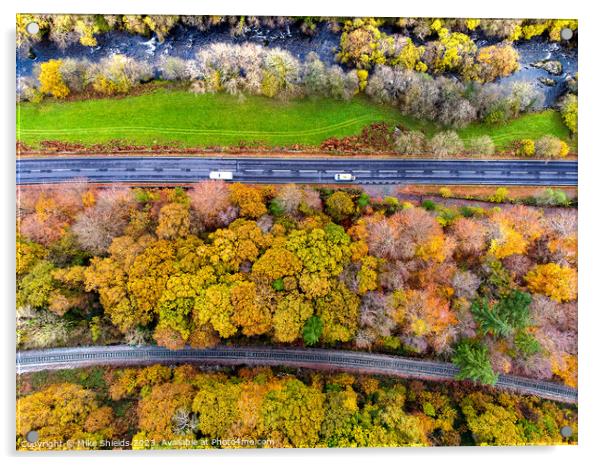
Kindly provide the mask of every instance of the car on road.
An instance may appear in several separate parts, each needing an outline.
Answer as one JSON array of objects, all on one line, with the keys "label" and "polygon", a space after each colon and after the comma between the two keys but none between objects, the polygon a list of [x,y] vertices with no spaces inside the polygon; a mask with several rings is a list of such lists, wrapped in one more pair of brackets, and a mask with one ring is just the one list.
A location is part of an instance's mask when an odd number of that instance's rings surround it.
[{"label": "car on road", "polygon": [[233,173],[230,171],[210,171],[209,176],[210,179],[217,180],[232,180],[233,178]]},{"label": "car on road", "polygon": [[335,181],[354,181],[356,178],[353,174],[349,173],[336,173],[334,177]]}]

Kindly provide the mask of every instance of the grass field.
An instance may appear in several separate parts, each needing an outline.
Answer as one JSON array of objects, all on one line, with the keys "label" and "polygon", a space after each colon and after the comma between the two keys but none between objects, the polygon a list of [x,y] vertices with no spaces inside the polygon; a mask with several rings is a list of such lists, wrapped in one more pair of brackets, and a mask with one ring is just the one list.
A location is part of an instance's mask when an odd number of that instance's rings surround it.
[{"label": "grass field", "polygon": [[458,134],[465,140],[482,135],[488,135],[491,137],[498,148],[506,148],[512,141],[525,138],[536,139],[544,135],[549,134],[554,135],[568,142],[573,145],[570,139],[570,132],[563,122],[559,112],[552,110],[547,110],[539,113],[530,113],[502,125],[472,125],[458,131]]},{"label": "grass field", "polygon": [[[402,116],[395,108],[372,103],[363,97],[347,102],[325,99],[307,99],[285,102],[258,96],[248,96],[243,99],[225,94],[196,95],[187,91],[161,89],[142,95],[110,99],[99,99],[59,102],[49,99],[39,104],[25,103],[17,105],[17,140],[36,148],[42,140],[52,140],[81,143],[87,145],[118,140],[135,145],[176,145],[180,147],[231,146],[243,142],[249,145],[256,143],[271,146],[286,146],[295,144],[318,145],[326,138],[334,136],[338,137],[356,134],[367,124],[377,121],[403,125],[408,128],[422,130],[431,135],[438,130],[433,124]],[[465,139],[484,134],[490,135],[501,149],[511,141],[525,137],[536,138],[544,134],[554,134],[568,140],[568,132],[555,110],[525,116],[508,124],[496,126],[474,125],[459,131],[460,136]]]}]

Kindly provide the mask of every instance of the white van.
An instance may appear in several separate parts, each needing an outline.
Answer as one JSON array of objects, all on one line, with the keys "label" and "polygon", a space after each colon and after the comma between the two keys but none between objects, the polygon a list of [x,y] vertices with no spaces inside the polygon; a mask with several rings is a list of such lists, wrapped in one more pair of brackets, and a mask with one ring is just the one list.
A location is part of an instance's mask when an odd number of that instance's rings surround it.
[{"label": "white van", "polygon": [[209,176],[210,179],[217,180],[232,180],[233,178],[233,173],[230,171],[210,171]]},{"label": "white van", "polygon": [[334,177],[335,181],[353,181],[357,178],[355,176],[350,173],[336,173]]}]

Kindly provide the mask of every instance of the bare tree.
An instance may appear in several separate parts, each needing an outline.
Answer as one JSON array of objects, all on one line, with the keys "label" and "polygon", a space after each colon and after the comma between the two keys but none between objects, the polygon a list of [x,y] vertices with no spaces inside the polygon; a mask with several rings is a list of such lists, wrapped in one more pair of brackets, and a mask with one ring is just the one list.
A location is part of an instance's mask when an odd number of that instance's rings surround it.
[{"label": "bare tree", "polygon": [[191,207],[196,214],[200,222],[200,230],[212,229],[228,225],[232,221],[236,218],[236,212],[230,201],[230,192],[227,184],[223,181],[203,181],[196,184],[188,193]]},{"label": "bare tree", "polygon": [[199,421],[197,415],[185,407],[179,407],[174,413],[172,419],[172,429],[175,434],[180,435],[185,435],[197,432]]},{"label": "bare tree", "polygon": [[103,254],[107,251],[114,238],[123,234],[128,223],[133,202],[130,189],[125,188],[111,188],[100,192],[95,205],[87,209],[78,216],[72,228],[74,234],[83,249],[98,255]]},{"label": "bare tree", "polygon": [[452,285],[454,289],[456,296],[462,298],[473,299],[475,296],[478,288],[480,284],[480,279],[473,273],[469,271],[462,271],[458,270],[454,275],[452,279]]},{"label": "bare tree", "polygon": [[456,132],[452,131],[444,131],[434,135],[429,144],[431,152],[438,158],[444,158],[451,155],[457,155],[462,153],[464,149],[464,144]]}]

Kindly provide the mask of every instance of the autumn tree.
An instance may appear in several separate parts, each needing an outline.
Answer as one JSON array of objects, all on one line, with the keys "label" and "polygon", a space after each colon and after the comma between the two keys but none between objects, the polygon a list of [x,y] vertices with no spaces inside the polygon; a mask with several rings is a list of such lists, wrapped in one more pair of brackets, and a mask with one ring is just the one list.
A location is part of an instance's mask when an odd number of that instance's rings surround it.
[{"label": "autumn tree", "polygon": [[415,257],[418,252],[424,260],[433,259],[440,261],[445,258],[446,252],[444,245],[442,228],[435,218],[422,208],[409,208],[386,218],[376,215],[369,219],[366,225],[368,234],[367,241],[371,255],[390,260],[409,260]]},{"label": "autumn tree", "polygon": [[345,191],[337,191],[329,196],[326,202],[326,207],[327,211],[334,220],[339,222],[353,214],[355,207],[353,200]]},{"label": "autumn tree", "polygon": [[39,69],[39,74],[38,79],[40,83],[39,91],[45,94],[50,94],[55,97],[61,99],[66,97],[70,94],[70,90],[65,83],[62,76],[61,71],[62,60],[53,60],[41,63]]},{"label": "autumn tree", "polygon": [[236,183],[230,186],[230,199],[232,203],[238,207],[240,211],[240,215],[252,218],[258,218],[267,212],[262,191],[258,187],[246,185],[240,183]]},{"label": "autumn tree", "polygon": [[526,274],[525,279],[531,292],[544,294],[556,301],[561,302],[569,301],[575,299],[577,295],[577,273],[575,269],[554,263],[549,263],[542,265],[537,265],[530,271]]},{"label": "autumn tree", "polygon": [[357,274],[358,283],[357,292],[360,296],[366,293],[366,292],[376,290],[378,287],[378,261],[375,257],[367,256],[361,259],[361,267]]},{"label": "autumn tree", "polygon": [[28,240],[19,234],[17,234],[16,249],[16,274],[21,276],[29,272],[38,261],[44,259],[47,254],[47,250],[41,245]]},{"label": "autumn tree", "polygon": [[101,303],[113,322],[124,333],[137,325],[146,325],[153,320],[153,315],[169,275],[174,272],[174,249],[168,241],[155,241],[145,236],[136,241],[127,236],[114,241],[109,250],[110,257],[103,259],[95,257],[85,272],[85,284],[88,291],[98,291]]},{"label": "autumn tree", "polygon": [[191,333],[191,314],[202,288],[214,280],[213,274],[206,268],[197,273],[175,274],[169,277],[165,283],[165,287],[158,302],[155,311],[158,315],[158,323],[154,333],[154,338],[159,344],[172,349],[183,348]]},{"label": "autumn tree", "polygon": [[76,215],[84,208],[84,198],[88,198],[88,189],[86,183],[75,182],[60,184],[52,189],[45,188],[35,189],[32,196],[24,195],[20,197],[23,201],[20,207],[26,211],[19,225],[19,231],[24,237],[47,246],[59,240],[67,234],[68,229]]},{"label": "autumn tree", "polygon": [[200,296],[196,299],[193,313],[196,324],[201,325],[208,323],[217,331],[222,338],[229,338],[237,332],[237,328],[231,319],[235,311],[230,299],[231,288],[225,284],[215,284],[200,292]]},{"label": "autumn tree", "polygon": [[138,418],[138,426],[140,430],[134,437],[143,443],[145,440],[159,442],[174,439],[175,435],[173,425],[173,419],[177,411],[183,408],[190,410],[192,406],[194,395],[193,387],[189,384],[183,383],[166,383],[153,386],[147,396],[145,396],[139,401],[137,410]]},{"label": "autumn tree", "polygon": [[522,442],[520,432],[517,425],[518,419],[514,410],[495,404],[490,396],[477,392],[475,392],[464,398],[461,404],[462,412],[466,417],[467,423],[477,443],[481,445],[499,445],[503,444],[508,445],[518,444]]},{"label": "autumn tree", "polygon": [[125,188],[111,188],[99,192],[93,205],[89,207],[77,217],[71,229],[82,248],[96,255],[104,254],[114,238],[123,234],[128,223],[130,215],[130,210],[133,206],[130,190]]},{"label": "autumn tree", "polygon": [[478,288],[481,282],[478,276],[470,271],[457,271],[454,275],[452,279],[452,285],[454,289],[454,293],[457,297],[471,299],[475,296]]},{"label": "autumn tree", "polygon": [[159,216],[159,222],[156,231],[157,236],[162,239],[174,239],[180,237],[186,237],[190,231],[190,220],[188,208],[187,206],[179,203],[172,203],[166,205],[161,208]]},{"label": "autumn tree", "polygon": [[160,365],[153,365],[143,368],[129,368],[118,370],[111,379],[109,389],[109,394],[112,400],[117,401],[129,397],[137,395],[144,389],[148,390],[150,387],[168,382],[172,376],[172,371],[169,367]]},{"label": "autumn tree", "polygon": [[526,253],[528,242],[523,235],[514,228],[512,224],[507,221],[503,220],[498,223],[493,223],[493,238],[490,243],[489,251],[497,258],[500,259],[516,254],[520,255]]},{"label": "autumn tree", "polygon": [[394,318],[404,329],[404,335],[403,339],[407,346],[418,353],[425,352],[429,345],[439,352],[449,345],[451,336],[448,331],[457,321],[448,301],[435,286],[431,285],[425,289],[410,289],[397,296],[398,303],[393,314]]},{"label": "autumn tree", "polygon": [[395,147],[398,152],[402,154],[413,155],[420,155],[426,152],[427,144],[426,136],[421,131],[414,130],[410,131],[403,131],[395,135]]},{"label": "autumn tree", "polygon": [[259,277],[263,277],[271,281],[288,276],[295,276],[302,270],[302,264],[299,258],[292,252],[283,247],[272,247],[265,252],[253,265],[253,273]]},{"label": "autumn tree", "polygon": [[394,319],[395,307],[395,300],[393,296],[379,292],[369,292],[362,296],[360,309],[359,322],[359,329],[354,342],[356,346],[363,349],[372,347],[379,339],[391,337],[396,324]]},{"label": "autumn tree", "polygon": [[209,235],[209,240],[211,244],[211,248],[206,251],[209,253],[209,262],[221,273],[228,271],[238,271],[241,265],[246,262],[253,263],[257,260],[263,250],[265,250],[271,243],[273,237],[269,234],[264,234],[255,221],[241,219],[237,219],[229,225],[227,229],[219,229]]},{"label": "autumn tree", "polygon": [[263,72],[262,91],[265,95],[271,97],[278,94],[287,97],[293,96],[298,94],[298,87],[300,71],[300,64],[297,58],[288,51],[280,49],[269,49],[266,53],[263,63],[264,73]]},{"label": "autumn tree", "polygon": [[305,230],[295,230],[287,238],[286,249],[295,254],[303,266],[299,278],[299,285],[303,292],[310,298],[326,295],[330,288],[330,277],[338,276],[349,261],[351,255],[350,238],[341,226],[331,223],[323,229],[317,227],[309,231]]},{"label": "autumn tree", "polygon": [[[102,440],[110,440],[114,434],[113,419],[113,410],[109,407],[101,407],[94,393],[78,385],[69,383],[61,384],[52,384],[40,391],[17,399],[17,448],[22,449],[33,449],[44,450],[50,448],[62,449],[83,448],[100,448]],[[35,431],[39,434],[37,441],[32,443],[26,441],[25,437],[29,431]],[[76,442],[72,445],[67,441],[88,441],[91,446],[78,446]]]},{"label": "autumn tree", "polygon": [[241,332],[246,336],[253,336],[267,333],[272,327],[272,310],[268,303],[264,301],[258,293],[257,286],[254,282],[241,281],[236,283],[232,288],[230,296],[234,311],[232,318],[233,323],[241,328]]},{"label": "autumn tree", "polygon": [[458,32],[452,32],[447,28],[438,20],[434,20],[430,28],[437,33],[439,40],[427,43],[423,57],[429,68],[435,73],[441,73],[447,71],[454,71],[461,70],[470,57],[475,53],[477,48],[475,44],[468,35]]},{"label": "autumn tree", "polygon": [[516,155],[526,157],[532,157],[535,153],[535,142],[531,139],[522,139],[515,142],[515,149]]},{"label": "autumn tree", "polygon": [[57,287],[57,283],[52,274],[55,269],[54,265],[47,261],[39,261],[23,279],[19,282],[17,290],[17,305],[20,306],[28,305],[34,308],[46,308],[49,303],[50,297]]},{"label": "autumn tree", "polygon": [[381,64],[385,62],[386,58],[383,47],[379,46],[386,40],[386,36],[378,29],[379,21],[373,18],[355,18],[344,23],[340,41],[340,51],[337,55],[337,60],[343,63],[349,63],[359,69],[368,69],[374,64]]},{"label": "autumn tree", "polygon": [[358,403],[358,396],[351,386],[347,385],[346,387],[328,392],[326,394],[324,421],[322,422],[320,434],[324,442],[330,447],[350,447],[356,444],[353,432],[358,426],[358,418],[360,410]]},{"label": "autumn tree", "polygon": [[468,140],[466,144],[466,148],[469,154],[482,157],[485,156],[490,156],[494,154],[496,149],[493,140],[490,136],[484,135]]},{"label": "autumn tree", "polygon": [[320,318],[323,323],[322,339],[327,343],[346,342],[351,340],[355,335],[358,327],[359,311],[359,299],[356,294],[352,293],[341,281],[331,284],[329,293],[322,297],[315,298],[315,305],[316,313]]},{"label": "autumn tree", "polygon": [[156,34],[160,42],[163,42],[170,31],[174,27],[178,21],[179,17],[175,15],[148,15],[144,17],[144,22],[148,27],[152,31]]},{"label": "autumn tree", "polygon": [[242,414],[239,408],[239,399],[241,396],[242,386],[239,384],[235,384],[221,376],[201,375],[194,381],[198,388],[192,404],[192,410],[199,415],[199,431],[210,438],[219,438],[226,437],[233,424],[238,421]]},{"label": "autumn tree", "polygon": [[324,395],[316,388],[307,386],[298,380],[292,379],[285,382],[282,389],[270,391],[266,396],[261,408],[261,415],[267,438],[274,434],[279,434],[283,436],[288,444],[294,447],[310,447],[315,446],[319,439],[320,427],[324,417]]},{"label": "autumn tree", "polygon": [[191,347],[198,348],[207,348],[216,346],[220,341],[219,334],[215,330],[210,324],[200,325],[194,323],[194,320],[191,326],[191,330],[188,342]]},{"label": "autumn tree", "polygon": [[150,65],[144,61],[139,61],[134,58],[119,54],[114,54],[103,58],[91,69],[92,83],[94,90],[104,95],[126,94],[136,85],[152,77],[152,70]]},{"label": "autumn tree", "polygon": [[464,144],[456,132],[452,131],[445,131],[435,134],[429,142],[429,149],[436,158],[444,158],[449,156],[461,154],[464,150]]},{"label": "autumn tree", "polygon": [[493,45],[480,48],[476,56],[476,61],[478,65],[478,69],[477,73],[480,80],[486,82],[492,81],[500,77],[504,77],[510,75],[518,69],[519,65],[518,61],[519,55],[513,46],[509,44],[504,44],[500,45]]},{"label": "autumn tree", "polygon": [[196,184],[188,191],[188,195],[192,212],[198,215],[199,220],[204,229],[210,230],[219,227],[227,226],[236,217],[236,213],[235,209],[230,202],[230,193],[228,185],[223,181],[203,181]]},{"label": "autumn tree", "polygon": [[301,336],[301,331],[307,321],[313,314],[312,304],[297,293],[290,293],[279,301],[273,317],[274,333],[275,340],[281,342],[293,342]]},{"label": "autumn tree", "polygon": [[573,94],[568,94],[562,99],[560,109],[563,120],[565,124],[573,134],[577,134],[578,130],[578,103],[577,96]]},{"label": "autumn tree", "polygon": [[569,151],[569,147],[567,143],[557,137],[550,135],[544,135],[535,142],[535,155],[545,158],[562,158],[568,155]]}]

